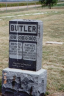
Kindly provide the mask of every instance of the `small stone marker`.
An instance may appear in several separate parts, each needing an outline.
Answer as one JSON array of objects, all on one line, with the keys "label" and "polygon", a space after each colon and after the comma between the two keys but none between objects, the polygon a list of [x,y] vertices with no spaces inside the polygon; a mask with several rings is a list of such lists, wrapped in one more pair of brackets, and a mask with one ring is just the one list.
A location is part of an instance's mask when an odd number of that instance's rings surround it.
[{"label": "small stone marker", "polygon": [[51,41],[47,41],[46,44],[63,44],[63,42],[58,42],[54,41],[56,42]]},{"label": "small stone marker", "polygon": [[33,20],[13,20],[9,22],[9,30],[10,28],[9,33],[9,67],[12,68],[23,69],[27,70],[31,70],[35,71],[41,69],[42,61],[42,45],[43,29],[43,25],[41,21]]}]

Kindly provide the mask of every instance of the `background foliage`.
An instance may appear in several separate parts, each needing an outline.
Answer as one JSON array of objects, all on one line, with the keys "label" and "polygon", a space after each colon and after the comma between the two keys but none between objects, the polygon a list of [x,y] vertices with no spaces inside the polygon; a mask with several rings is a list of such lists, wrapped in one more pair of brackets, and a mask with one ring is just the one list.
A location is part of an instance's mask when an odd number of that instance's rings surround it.
[{"label": "background foliage", "polygon": [[57,4],[58,0],[40,0],[41,5],[42,3],[42,7],[45,6],[49,6],[50,10],[51,8],[54,4]]}]

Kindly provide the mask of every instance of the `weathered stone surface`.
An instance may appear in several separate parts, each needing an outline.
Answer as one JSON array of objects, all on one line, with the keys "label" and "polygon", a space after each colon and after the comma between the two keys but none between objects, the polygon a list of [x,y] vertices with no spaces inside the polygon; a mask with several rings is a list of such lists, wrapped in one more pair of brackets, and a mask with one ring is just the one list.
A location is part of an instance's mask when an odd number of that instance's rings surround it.
[{"label": "weathered stone surface", "polygon": [[[3,70],[2,77],[2,94],[4,95],[5,94],[9,94],[4,96],[13,96],[14,94],[14,96],[18,95],[16,96],[44,96],[42,95],[46,92],[46,88],[47,76],[47,71],[44,69],[42,69],[36,72],[23,70],[13,69],[7,68]],[[8,95],[11,94],[12,94],[12,95]]]},{"label": "weathered stone surface", "polygon": [[41,69],[42,63],[42,46],[43,30],[43,25],[42,21],[36,20],[25,20],[19,19],[21,20],[15,19],[17,20],[13,20],[9,22],[9,68],[13,68],[22,69],[36,71]]}]

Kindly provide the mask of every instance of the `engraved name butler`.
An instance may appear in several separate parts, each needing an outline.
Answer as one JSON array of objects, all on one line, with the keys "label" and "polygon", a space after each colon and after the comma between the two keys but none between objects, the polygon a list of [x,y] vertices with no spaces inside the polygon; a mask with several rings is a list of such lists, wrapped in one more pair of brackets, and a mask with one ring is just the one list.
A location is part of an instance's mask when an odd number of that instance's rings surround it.
[{"label": "engraved name butler", "polygon": [[16,68],[20,69],[31,70],[36,71],[37,56],[37,40],[38,26],[38,22],[29,22],[23,21],[25,22],[21,21],[10,21],[9,24],[9,67],[12,68]]}]

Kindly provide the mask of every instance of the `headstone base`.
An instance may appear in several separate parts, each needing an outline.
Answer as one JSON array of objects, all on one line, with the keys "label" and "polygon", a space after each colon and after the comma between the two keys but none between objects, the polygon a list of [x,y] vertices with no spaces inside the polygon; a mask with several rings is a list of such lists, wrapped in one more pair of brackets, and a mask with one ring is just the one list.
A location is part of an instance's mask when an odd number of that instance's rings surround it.
[{"label": "headstone base", "polygon": [[41,70],[35,72],[31,71],[23,70],[16,69],[6,68],[7,69],[3,69],[2,76],[3,74],[2,79],[2,95],[5,96],[44,96],[44,94],[46,91],[47,76],[47,71],[45,69],[41,69]]}]

